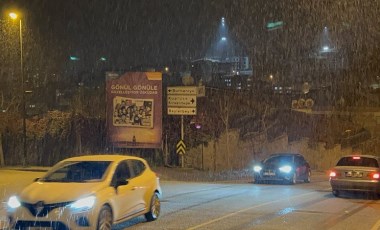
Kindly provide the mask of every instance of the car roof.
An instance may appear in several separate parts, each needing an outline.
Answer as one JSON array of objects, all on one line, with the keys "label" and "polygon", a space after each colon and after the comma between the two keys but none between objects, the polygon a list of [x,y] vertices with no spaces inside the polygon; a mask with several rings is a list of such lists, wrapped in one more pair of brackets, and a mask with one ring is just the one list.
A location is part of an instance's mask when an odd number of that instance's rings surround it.
[{"label": "car roof", "polygon": [[130,160],[139,160],[146,161],[143,159],[138,157],[126,155],[122,155],[116,154],[117,155],[105,154],[101,154],[97,155],[88,155],[73,157],[62,160],[65,161],[111,161]]}]

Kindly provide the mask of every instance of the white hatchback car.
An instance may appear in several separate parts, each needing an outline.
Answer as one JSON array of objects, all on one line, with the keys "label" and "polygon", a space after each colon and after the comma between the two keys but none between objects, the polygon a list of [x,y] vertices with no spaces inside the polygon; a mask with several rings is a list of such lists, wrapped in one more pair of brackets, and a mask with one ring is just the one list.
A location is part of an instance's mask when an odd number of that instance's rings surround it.
[{"label": "white hatchback car", "polygon": [[49,170],[44,177],[38,179],[27,187],[19,194],[10,197],[7,203],[7,212],[11,226],[16,229],[27,229],[35,227],[43,229],[81,229],[102,230],[111,229],[113,225],[143,214],[149,222],[157,219],[160,213],[160,200],[162,193],[158,177],[150,168],[145,160],[137,157],[118,155],[90,155],[88,156],[74,157],[61,161]]}]

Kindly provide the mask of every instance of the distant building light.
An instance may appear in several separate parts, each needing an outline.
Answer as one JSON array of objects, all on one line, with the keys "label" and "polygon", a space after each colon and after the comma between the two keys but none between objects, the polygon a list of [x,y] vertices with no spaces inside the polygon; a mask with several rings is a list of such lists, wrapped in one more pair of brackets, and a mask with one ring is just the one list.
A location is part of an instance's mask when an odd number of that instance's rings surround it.
[{"label": "distant building light", "polygon": [[328,51],[329,50],[329,46],[324,46],[323,49],[323,51]]},{"label": "distant building light", "polygon": [[165,67],[165,71],[168,72],[169,71],[169,67]]},{"label": "distant building light", "polygon": [[104,57],[101,57],[100,60],[101,61],[105,61],[108,60]]},{"label": "distant building light", "polygon": [[226,37],[222,37],[221,39],[222,41],[226,41],[228,39]]}]

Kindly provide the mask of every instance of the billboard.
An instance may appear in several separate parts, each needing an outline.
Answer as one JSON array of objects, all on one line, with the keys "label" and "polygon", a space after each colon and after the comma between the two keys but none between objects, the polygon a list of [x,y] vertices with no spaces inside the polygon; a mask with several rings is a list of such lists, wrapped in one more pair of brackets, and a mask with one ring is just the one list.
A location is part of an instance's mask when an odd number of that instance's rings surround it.
[{"label": "billboard", "polygon": [[107,133],[109,141],[116,147],[125,148],[161,148],[162,130],[162,73],[158,72],[128,72],[122,75],[110,72],[106,74],[107,113]]}]

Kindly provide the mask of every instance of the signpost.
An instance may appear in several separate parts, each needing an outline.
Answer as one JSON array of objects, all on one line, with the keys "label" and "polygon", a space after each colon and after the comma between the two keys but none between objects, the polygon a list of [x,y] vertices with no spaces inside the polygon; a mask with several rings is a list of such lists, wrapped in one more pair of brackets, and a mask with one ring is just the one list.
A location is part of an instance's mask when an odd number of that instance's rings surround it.
[{"label": "signpost", "polygon": [[167,101],[168,115],[196,115],[197,110],[196,109],[197,101],[198,87],[194,86],[177,86],[173,87],[167,87]]},{"label": "signpost", "polygon": [[167,103],[168,115],[181,115],[181,139],[178,143],[176,147],[177,147],[177,154],[181,154],[181,159],[182,169],[184,166],[184,158],[185,150],[186,146],[184,142],[184,132],[183,115],[196,115],[197,96],[201,91],[201,97],[204,93],[204,88],[200,88],[196,86],[175,86],[173,87],[167,87]]}]

